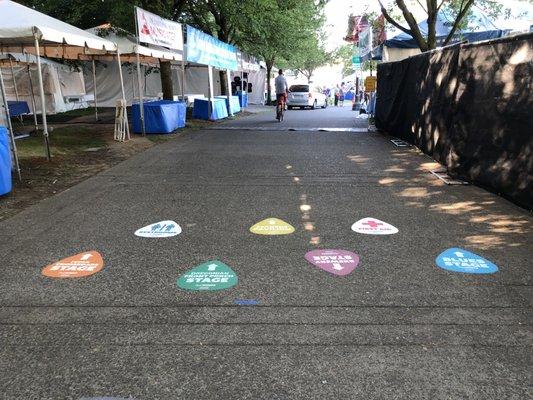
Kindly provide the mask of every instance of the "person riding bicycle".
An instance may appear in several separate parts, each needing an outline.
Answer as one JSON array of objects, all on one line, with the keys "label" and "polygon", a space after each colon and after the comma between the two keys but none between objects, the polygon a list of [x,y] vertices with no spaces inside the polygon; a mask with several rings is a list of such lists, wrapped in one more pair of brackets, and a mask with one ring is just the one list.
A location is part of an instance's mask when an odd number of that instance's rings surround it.
[{"label": "person riding bicycle", "polygon": [[279,68],[278,75],[275,79],[276,102],[276,105],[280,105],[280,104],[284,106],[286,102],[288,93],[288,85],[285,77],[281,68],[280,70]]}]

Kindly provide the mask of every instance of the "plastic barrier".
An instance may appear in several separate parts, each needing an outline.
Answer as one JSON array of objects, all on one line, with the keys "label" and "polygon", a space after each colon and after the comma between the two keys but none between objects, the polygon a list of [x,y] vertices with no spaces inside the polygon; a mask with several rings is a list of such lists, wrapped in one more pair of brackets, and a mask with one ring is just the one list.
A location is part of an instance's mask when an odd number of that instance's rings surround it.
[{"label": "plastic barrier", "polygon": [[247,93],[242,91],[238,91],[237,94],[238,98],[239,96],[239,101],[241,108],[247,107],[248,105],[248,95]]},{"label": "plastic barrier", "polygon": [[[146,133],[151,134],[163,134],[170,133],[179,128],[185,127],[186,121],[186,104],[182,102],[177,102],[169,100],[160,100],[156,101],[143,103],[145,126]],[[133,132],[138,133],[142,133],[140,118],[140,108],[138,103],[132,105],[132,118]]]},{"label": "plastic barrier", "polygon": [[11,160],[9,139],[9,135],[8,130],[4,127],[0,125],[0,196],[10,192],[12,189],[11,164]]},{"label": "plastic barrier", "polygon": [[10,112],[11,117],[14,117],[26,114],[30,114],[30,110],[27,102],[25,101],[8,101],[9,112]]},{"label": "plastic barrier", "polygon": [[[237,113],[241,111],[240,100],[238,96],[231,96],[231,109],[233,113]],[[215,98],[220,99],[224,99],[226,103],[226,106],[228,110],[228,114],[230,114],[230,113],[227,96],[215,96]]]},{"label": "plastic barrier", "polygon": [[192,117],[194,118],[208,120],[215,120],[222,119],[228,117],[228,111],[226,105],[226,100],[216,98],[212,100],[212,109],[211,116],[209,116],[209,100],[195,99],[194,104]]}]

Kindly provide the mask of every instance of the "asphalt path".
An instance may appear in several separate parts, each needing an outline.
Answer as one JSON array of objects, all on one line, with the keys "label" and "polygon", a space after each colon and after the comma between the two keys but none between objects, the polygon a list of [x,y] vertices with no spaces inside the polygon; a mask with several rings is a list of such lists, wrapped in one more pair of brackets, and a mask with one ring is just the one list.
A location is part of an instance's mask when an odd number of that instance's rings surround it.
[{"label": "asphalt path", "polygon": [[[474,186],[447,186],[429,173],[433,161],[411,147],[397,147],[384,135],[366,131],[367,122],[348,108],[288,111],[284,123],[273,122],[273,109],[186,135],[153,148],[28,209],[0,224],[0,399],[87,399],[91,398],[184,399],[524,399],[532,396],[531,261],[533,236],[531,214],[503,199]],[[176,286],[177,279],[188,270],[213,259],[228,265],[238,277],[237,285],[221,291],[187,291]],[[105,263],[101,271],[84,278],[59,279],[42,276],[42,268],[69,255],[98,250]],[[437,267],[435,257],[450,247],[472,251],[499,266],[494,274],[457,273]],[[305,259],[306,252],[319,249],[344,249],[358,254],[360,263],[350,274],[340,277],[316,267]],[[173,220],[182,227],[182,234],[166,238],[144,238],[133,235],[138,228],[163,220]],[[398,234],[377,236],[353,232],[351,224],[369,216],[396,226]],[[249,227],[266,218],[279,218],[296,228],[293,234],[274,236],[255,235]],[[316,130],[329,127],[341,129],[335,132]]]}]

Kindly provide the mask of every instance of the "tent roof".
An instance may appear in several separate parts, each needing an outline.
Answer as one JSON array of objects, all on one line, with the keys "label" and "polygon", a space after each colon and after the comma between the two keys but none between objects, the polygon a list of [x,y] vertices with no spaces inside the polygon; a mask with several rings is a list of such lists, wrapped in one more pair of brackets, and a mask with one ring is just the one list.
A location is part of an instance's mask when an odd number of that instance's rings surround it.
[{"label": "tent roof", "polygon": [[34,37],[38,38],[44,54],[50,57],[76,59],[79,54],[87,54],[116,52],[116,44],[111,41],[104,39],[32,9],[9,0],[0,0],[0,51],[5,52],[13,51],[34,53]]},{"label": "tent roof", "polygon": [[112,26],[111,24],[104,24],[89,29],[86,31],[96,35],[100,33],[104,34],[107,39],[116,43],[120,52],[122,61],[135,62],[137,53],[140,55],[141,63],[145,63],[158,65],[158,60],[179,61],[183,60],[183,53],[169,50],[164,48],[157,48],[140,45],[138,45],[135,37],[128,32],[120,28]]},{"label": "tent roof", "polygon": [[[455,43],[461,40],[466,40],[470,42],[474,42],[491,39],[498,38],[504,35],[505,31],[496,28],[483,14],[475,17],[469,24],[468,28],[462,31],[458,29],[450,43]],[[437,14],[436,29],[437,45],[443,44],[442,43],[449,33],[453,25],[453,19],[441,11]],[[386,47],[399,48],[417,48],[418,46],[416,42],[412,36],[403,32],[385,41],[384,44]],[[426,19],[417,25],[423,36],[427,38],[428,32],[428,24]]]}]

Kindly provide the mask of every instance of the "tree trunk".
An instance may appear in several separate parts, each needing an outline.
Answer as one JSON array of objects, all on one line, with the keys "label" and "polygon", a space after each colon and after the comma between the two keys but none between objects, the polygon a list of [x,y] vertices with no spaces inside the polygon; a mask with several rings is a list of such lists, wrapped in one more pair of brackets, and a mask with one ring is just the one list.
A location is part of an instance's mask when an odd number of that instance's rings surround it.
[{"label": "tree trunk", "polygon": [[227,91],[227,84],[226,71],[220,70],[219,73],[220,84],[221,90],[221,95],[223,95],[227,96],[228,92]]},{"label": "tree trunk", "polygon": [[271,79],[271,75],[272,71],[273,63],[267,63],[269,62],[266,63],[267,71],[266,77],[267,81],[267,105],[270,105],[272,102],[272,96]]},{"label": "tree trunk", "polygon": [[160,60],[160,76],[163,95],[163,100],[173,100],[173,83],[172,79],[171,62],[167,61]]},{"label": "tree trunk", "polygon": [[428,27],[427,46],[427,50],[431,50],[436,48],[436,28],[437,16],[436,1],[432,2],[431,1],[427,3],[433,7],[428,7],[428,17],[427,21]]}]

